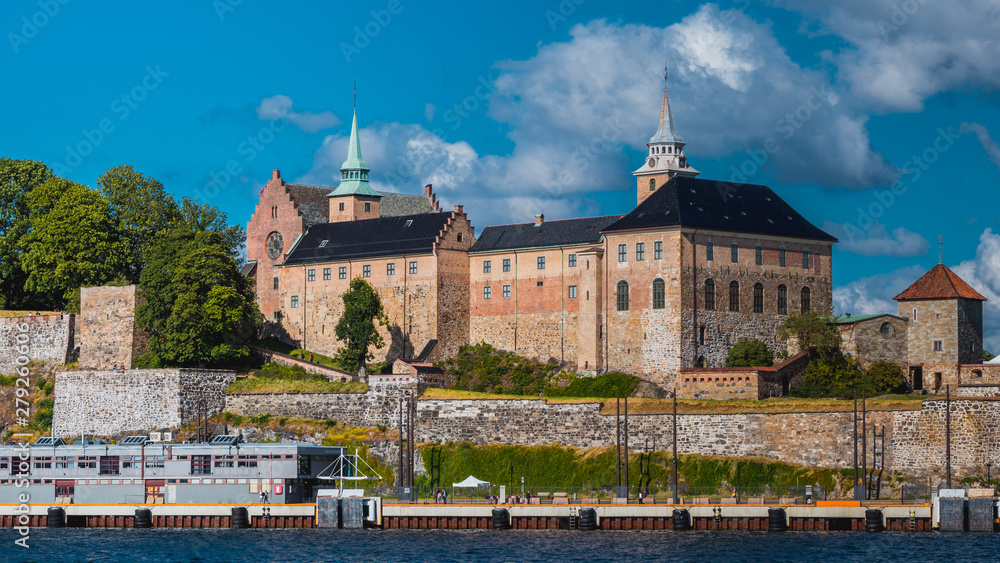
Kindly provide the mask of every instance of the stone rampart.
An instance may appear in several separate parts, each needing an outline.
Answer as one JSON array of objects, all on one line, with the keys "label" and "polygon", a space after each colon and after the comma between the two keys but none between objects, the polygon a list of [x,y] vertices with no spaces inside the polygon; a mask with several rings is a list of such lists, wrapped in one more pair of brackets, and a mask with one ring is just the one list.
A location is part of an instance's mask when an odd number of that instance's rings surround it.
[{"label": "stone rampart", "polygon": [[74,315],[63,314],[59,315],[43,315],[7,318],[0,318],[0,374],[11,375],[15,373],[15,368],[27,361],[64,365],[72,351],[71,349],[74,320]]},{"label": "stone rampart", "polygon": [[[550,403],[539,399],[505,400],[420,400],[417,412],[417,437],[419,441],[446,442],[500,443],[518,445],[560,444],[584,448],[614,445],[615,417],[601,414],[601,403]],[[851,467],[854,458],[852,412],[795,413],[692,414],[678,416],[678,446],[681,453],[734,456],[758,456],[792,463],[830,467]],[[945,442],[943,401],[925,401],[919,410],[875,411],[867,412],[868,433],[884,426],[886,439],[886,467],[919,477],[943,475]],[[398,397],[390,391],[373,398],[366,394],[264,395],[227,395],[226,410],[243,415],[269,414],[333,420],[357,426],[398,426]],[[960,477],[977,474],[986,462],[1000,463],[1000,436],[990,430],[1000,423],[1000,401],[960,399],[952,401],[952,434],[953,472]],[[643,447],[647,440],[658,449],[667,449],[672,440],[672,416],[668,414],[634,414],[630,416],[630,443]]]},{"label": "stone rampart", "polygon": [[150,431],[176,428],[185,423],[196,420],[199,412],[203,408],[211,415],[221,411],[225,403],[224,391],[235,379],[234,372],[190,369],[160,369],[152,370],[96,371],[92,370],[70,371],[57,374],[55,384],[55,404],[53,420],[53,434],[57,436],[77,436],[82,433],[105,436],[132,432],[142,434]]}]

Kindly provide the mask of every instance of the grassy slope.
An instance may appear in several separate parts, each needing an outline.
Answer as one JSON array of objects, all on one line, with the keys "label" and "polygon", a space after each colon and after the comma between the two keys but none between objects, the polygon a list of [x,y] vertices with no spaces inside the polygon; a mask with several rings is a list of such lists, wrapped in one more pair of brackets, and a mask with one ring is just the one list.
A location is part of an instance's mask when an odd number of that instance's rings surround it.
[{"label": "grassy slope", "polygon": [[368,385],[362,382],[350,382],[328,381],[321,379],[313,379],[289,377],[260,377],[237,380],[227,388],[226,393],[233,394],[291,394],[314,393],[363,393],[367,391]]}]

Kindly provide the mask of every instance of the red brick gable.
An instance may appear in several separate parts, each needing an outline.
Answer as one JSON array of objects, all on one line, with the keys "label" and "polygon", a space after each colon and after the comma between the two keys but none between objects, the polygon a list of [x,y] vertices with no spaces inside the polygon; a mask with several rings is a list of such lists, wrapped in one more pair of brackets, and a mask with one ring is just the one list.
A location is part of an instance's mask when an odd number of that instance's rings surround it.
[{"label": "red brick gable", "polygon": [[938,264],[893,299],[899,301],[945,299],[963,298],[983,301],[987,300],[952,271],[942,264]]}]

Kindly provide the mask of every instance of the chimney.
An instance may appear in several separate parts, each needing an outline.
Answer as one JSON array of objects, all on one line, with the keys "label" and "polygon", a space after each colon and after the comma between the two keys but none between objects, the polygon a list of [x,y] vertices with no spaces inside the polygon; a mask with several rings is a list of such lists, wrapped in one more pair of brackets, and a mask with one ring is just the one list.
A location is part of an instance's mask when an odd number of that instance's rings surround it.
[{"label": "chimney", "polygon": [[544,214],[536,214],[535,217],[535,226],[537,227],[542,225],[544,221]]},{"label": "chimney", "polygon": [[272,179],[280,179],[280,170],[278,169],[272,169]]},{"label": "chimney", "polygon": [[424,190],[425,196],[431,197],[432,193],[432,184],[429,184],[425,185]]},{"label": "chimney", "polygon": [[454,207],[454,211],[455,213],[460,215],[464,213],[463,208],[464,210],[464,205],[455,205]]}]

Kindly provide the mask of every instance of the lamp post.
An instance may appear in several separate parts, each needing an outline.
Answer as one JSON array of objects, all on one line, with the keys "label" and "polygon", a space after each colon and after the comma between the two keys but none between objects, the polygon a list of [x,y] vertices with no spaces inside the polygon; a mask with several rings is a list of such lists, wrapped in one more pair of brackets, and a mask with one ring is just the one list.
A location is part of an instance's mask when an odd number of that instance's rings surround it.
[{"label": "lamp post", "polygon": [[987,485],[991,488],[992,488],[992,484],[990,482],[990,471],[992,466],[992,462],[988,462],[984,465],[986,466],[987,474],[987,481],[986,479]]}]

